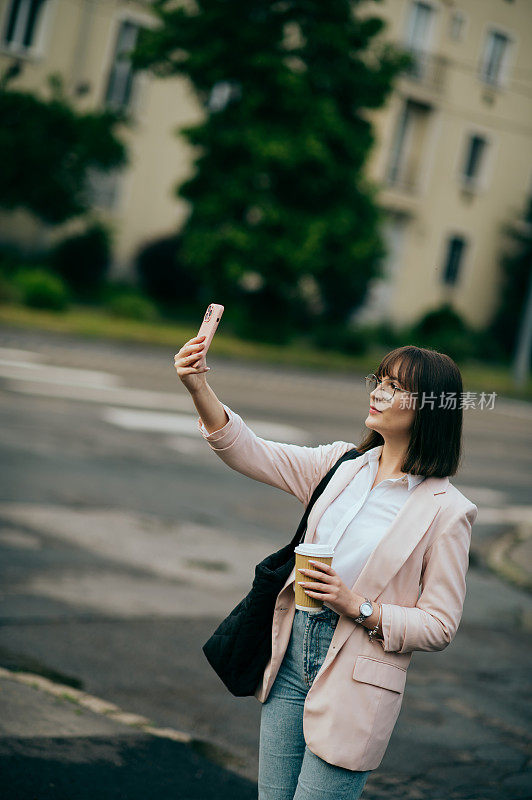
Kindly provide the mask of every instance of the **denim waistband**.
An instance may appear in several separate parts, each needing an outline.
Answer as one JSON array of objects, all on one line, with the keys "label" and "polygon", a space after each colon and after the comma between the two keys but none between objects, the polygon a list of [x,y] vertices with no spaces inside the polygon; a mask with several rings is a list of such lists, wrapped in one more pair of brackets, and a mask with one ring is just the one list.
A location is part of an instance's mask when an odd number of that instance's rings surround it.
[{"label": "denim waistband", "polygon": [[296,608],[296,613],[311,616],[314,618],[334,620],[339,618],[340,615],[332,609],[327,606],[323,605],[321,609],[311,610],[308,611],[299,609]]}]

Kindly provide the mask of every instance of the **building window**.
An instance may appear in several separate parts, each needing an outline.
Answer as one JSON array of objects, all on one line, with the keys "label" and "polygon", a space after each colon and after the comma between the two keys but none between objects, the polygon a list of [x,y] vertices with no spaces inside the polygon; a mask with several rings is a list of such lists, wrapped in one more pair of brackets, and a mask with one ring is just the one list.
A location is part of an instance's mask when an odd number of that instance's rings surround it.
[{"label": "building window", "polygon": [[398,182],[401,168],[409,124],[409,104],[406,103],[398,119],[391,151],[387,178],[389,182],[393,184]]},{"label": "building window", "polygon": [[114,110],[125,110],[131,102],[134,85],[134,73],[129,56],[135,46],[140,26],[130,20],[121,22],[116,41],[114,55],[106,90],[105,99],[105,105]]},{"label": "building window", "polygon": [[465,25],[465,16],[461,11],[457,11],[452,14],[450,21],[449,32],[449,36],[452,41],[458,42],[462,40],[464,35]]},{"label": "building window", "polygon": [[427,2],[416,2],[411,3],[407,24],[405,40],[406,46],[412,57],[412,62],[407,69],[407,74],[411,77],[419,79],[423,78],[427,70],[430,58],[427,54],[430,48],[430,35],[434,14],[434,9]]},{"label": "building window", "polygon": [[448,239],[443,278],[444,283],[451,285],[455,285],[458,280],[460,271],[462,267],[466,246],[466,240],[461,236],[453,236]]},{"label": "building window", "polygon": [[11,49],[22,50],[26,50],[35,46],[39,26],[42,20],[42,13],[47,0],[12,0],[6,19],[6,24],[3,33],[3,44],[7,46]]},{"label": "building window", "polygon": [[405,236],[406,236],[409,219],[406,215],[394,212],[387,212],[383,220],[382,231],[387,251],[383,263],[381,276],[371,279],[368,284],[368,290],[366,298],[362,306],[358,307],[350,316],[350,322],[360,324],[374,323],[389,321],[394,311],[394,301],[397,290],[397,276],[400,271],[403,258]]},{"label": "building window", "polygon": [[503,79],[509,51],[510,41],[509,37],[502,33],[497,31],[490,31],[487,36],[485,44],[480,73],[482,80],[491,85],[496,86],[500,85]]},{"label": "building window", "polygon": [[473,135],[468,138],[462,172],[462,177],[465,184],[470,185],[478,184],[479,179],[481,172],[487,146],[486,139],[478,135]]},{"label": "building window", "polygon": [[428,43],[431,28],[434,16],[434,9],[429,3],[423,2],[417,0],[411,4],[407,25],[406,44],[409,49],[416,51],[424,51],[428,49]]},{"label": "building window", "polygon": [[389,183],[409,191],[415,191],[419,179],[432,110],[430,106],[413,101],[407,100],[399,116],[391,148],[387,174],[386,178]]}]

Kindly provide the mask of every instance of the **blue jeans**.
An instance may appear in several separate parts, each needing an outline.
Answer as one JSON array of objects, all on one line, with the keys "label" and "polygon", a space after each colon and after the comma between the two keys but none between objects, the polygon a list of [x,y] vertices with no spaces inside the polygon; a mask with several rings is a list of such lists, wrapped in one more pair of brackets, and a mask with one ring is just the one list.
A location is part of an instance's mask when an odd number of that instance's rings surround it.
[{"label": "blue jeans", "polygon": [[305,742],[303,732],[303,707],[306,696],[326,656],[339,616],[333,610],[325,606],[320,611],[308,612],[296,609],[289,644],[269,695],[261,707],[258,787],[260,800],[359,800],[370,771],[354,771],[328,763],[310,751]]}]

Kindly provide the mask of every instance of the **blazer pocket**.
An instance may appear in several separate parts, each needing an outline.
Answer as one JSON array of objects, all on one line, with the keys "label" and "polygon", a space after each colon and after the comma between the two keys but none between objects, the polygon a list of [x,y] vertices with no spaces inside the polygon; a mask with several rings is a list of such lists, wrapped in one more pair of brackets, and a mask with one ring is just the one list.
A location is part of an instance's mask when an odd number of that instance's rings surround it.
[{"label": "blazer pocket", "polygon": [[356,660],[352,676],[354,680],[374,685],[400,693],[403,693],[406,680],[406,669],[380,660],[359,655]]}]

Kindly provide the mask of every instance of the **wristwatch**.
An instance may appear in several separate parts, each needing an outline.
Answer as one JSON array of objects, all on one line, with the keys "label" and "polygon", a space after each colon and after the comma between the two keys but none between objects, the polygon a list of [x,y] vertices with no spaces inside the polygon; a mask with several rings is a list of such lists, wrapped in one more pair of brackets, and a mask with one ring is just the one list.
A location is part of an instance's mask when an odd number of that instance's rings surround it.
[{"label": "wristwatch", "polygon": [[355,622],[360,623],[364,622],[367,618],[371,616],[373,612],[373,606],[371,601],[366,597],[360,606],[360,615],[355,618]]}]

